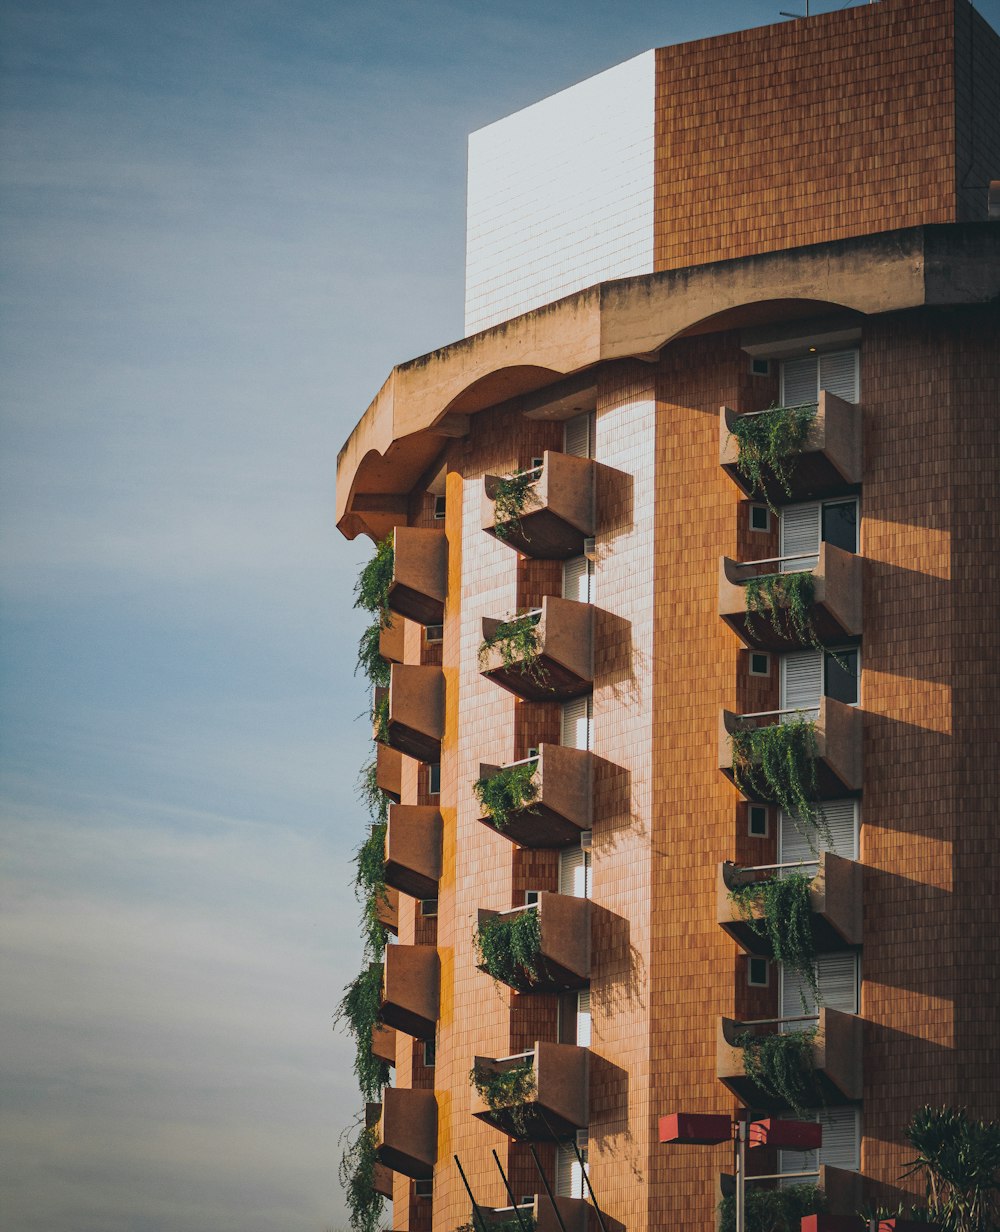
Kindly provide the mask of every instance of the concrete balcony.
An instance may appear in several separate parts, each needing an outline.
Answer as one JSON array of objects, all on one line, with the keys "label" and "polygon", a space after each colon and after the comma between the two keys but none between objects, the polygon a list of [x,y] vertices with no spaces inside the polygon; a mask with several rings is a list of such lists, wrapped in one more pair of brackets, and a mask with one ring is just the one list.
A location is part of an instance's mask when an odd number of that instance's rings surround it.
[{"label": "concrete balcony", "polygon": [[401,617],[397,616],[389,626],[383,625],[381,629],[379,640],[379,653],[391,663],[404,663],[405,620]]},{"label": "concrete balcony", "polygon": [[387,740],[389,747],[423,762],[436,762],[440,760],[440,748],[444,723],[444,675],[441,667],[392,664],[388,705]]},{"label": "concrete balcony", "polygon": [[[862,945],[863,899],[863,866],[857,862],[824,851],[818,858],[818,869],[810,885],[810,920],[815,951],[819,953]],[[727,861],[719,865],[717,883],[717,918],[720,925],[747,953],[771,957],[773,952],[768,936],[757,933],[752,923],[742,916],[739,907],[729,896],[730,890],[775,876],[777,869],[742,869]],[[752,908],[752,918],[759,921],[763,914],[759,906]],[[787,871],[796,874],[807,869],[790,867]]]},{"label": "concrete balcony", "polygon": [[[599,1226],[592,1205],[584,1199],[555,1196],[554,1201],[558,1217],[548,1196],[544,1193],[535,1196],[531,1204],[524,1203],[517,1208],[526,1226],[534,1232],[591,1232]],[[506,1232],[518,1232],[520,1226],[514,1207],[495,1208],[476,1206],[477,1223],[488,1229],[498,1228]]]},{"label": "concrete balcony", "polygon": [[535,1141],[549,1141],[563,1138],[588,1125],[589,1050],[575,1045],[538,1042],[533,1050],[515,1056],[497,1059],[477,1056],[473,1065],[476,1073],[503,1073],[529,1064],[533,1081],[526,1096],[492,1109],[473,1085],[471,1111],[475,1117],[517,1139]]},{"label": "concrete balcony", "polygon": [[416,899],[437,898],[442,856],[442,820],[440,812],[434,807],[396,805],[390,806],[386,836],[385,859],[385,882],[389,886]]},{"label": "concrete balcony", "polygon": [[[805,1030],[817,1025],[817,1034],[811,1050],[818,1102],[838,1104],[862,1099],[863,1021],[857,1016],[821,1006],[817,1019],[784,1019],[790,1030]],[[755,1108],[782,1107],[784,1103],[748,1078],[745,1073],[743,1048],[737,1045],[737,1038],[744,1032],[775,1034],[782,1020],[753,1023],[743,1023],[723,1017],[719,1025],[717,1045],[717,1077],[742,1103]]]},{"label": "concrete balcony", "polygon": [[594,607],[589,604],[546,595],[540,609],[505,621],[483,617],[482,626],[484,642],[493,640],[499,630],[533,620],[533,636],[538,658],[528,658],[512,649],[506,664],[503,644],[492,645],[480,656],[480,673],[521,698],[534,701],[564,701],[589,692],[593,686],[593,645]]},{"label": "concrete balcony", "polygon": [[[528,911],[537,912],[541,944],[532,971],[520,970],[514,977],[503,981],[519,992],[552,993],[582,988],[588,985],[590,977],[591,946],[590,900],[542,891],[537,904],[502,912],[481,909],[477,915],[480,930],[489,921],[495,921],[502,927]],[[484,964],[479,969],[494,975]]]},{"label": "concrete balcony", "polygon": [[828,646],[860,637],[862,633],[862,583],[863,561],[860,556],[823,542],[819,548],[818,558],[792,557],[740,563],[723,556],[720,561],[719,586],[719,615],[749,648],[779,652],[804,644],[791,625],[784,607],[779,607],[778,630],[772,624],[770,611],[748,614],[746,607],[746,584],[750,579],[768,577],[778,579],[792,575],[775,571],[781,566],[810,573],[813,583],[813,599],[810,616],[817,640]]},{"label": "concrete balcony", "polygon": [[376,905],[376,914],[379,921],[390,933],[398,936],[399,926],[399,891],[387,885],[384,896],[379,896]]},{"label": "concrete balcony", "polygon": [[[383,1163],[377,1162],[373,1170],[372,1183],[374,1191],[387,1199],[392,1200],[393,1176],[392,1170]],[[382,1108],[381,1103],[367,1103],[365,1110],[365,1125],[367,1130],[375,1126],[378,1130],[381,1116]]]},{"label": "concrete balcony", "polygon": [[593,829],[593,800],[595,772],[598,760],[592,752],[553,744],[541,744],[537,757],[506,766],[480,764],[480,778],[488,778],[510,771],[513,766],[534,764],[536,768],[530,783],[536,794],[521,807],[510,813],[502,826],[489,816],[481,816],[479,820],[519,846],[533,848],[557,848],[579,844],[581,831]]},{"label": "concrete balcony", "polygon": [[384,1024],[419,1039],[433,1039],[439,1012],[440,964],[436,947],[394,944],[387,947],[385,954],[383,992],[381,1018]]},{"label": "concrete balcony", "polygon": [[787,493],[777,481],[766,482],[766,492],[754,491],[737,467],[738,449],[736,438],[732,434],[732,426],[739,416],[728,407],[720,407],[720,465],[747,496],[753,499],[768,499],[775,505],[805,500],[842,492],[846,488],[861,484],[862,478],[862,420],[860,408],[824,390],[820,392],[816,414],[805,441],[795,460],[790,479],[791,492]]},{"label": "concrete balcony", "polygon": [[441,530],[397,526],[394,531],[393,573],[388,592],[388,606],[391,611],[423,625],[442,623],[447,585],[448,550],[445,532]]},{"label": "concrete balcony", "polygon": [[384,1090],[378,1129],[379,1139],[378,1156],[381,1163],[396,1172],[417,1180],[428,1180],[432,1178],[437,1152],[437,1107],[434,1092],[427,1090],[389,1087]]},{"label": "concrete balcony", "polygon": [[[816,745],[816,793],[819,799],[832,799],[859,793],[863,784],[863,714],[860,708],[824,697],[820,702],[814,729]],[[723,709],[720,713],[718,737],[719,769],[733,782],[733,766],[732,733],[748,728],[785,723],[791,725],[800,716],[808,717],[808,711],[777,711],[743,716]],[[758,774],[748,798],[773,803],[766,785]]]},{"label": "concrete balcony", "polygon": [[382,1024],[377,1023],[373,1026],[372,1037],[372,1051],[375,1056],[389,1065],[394,1067],[396,1062],[396,1048],[397,1034],[395,1030]]},{"label": "concrete balcony", "polygon": [[400,752],[386,745],[378,744],[376,748],[376,783],[379,789],[393,800],[398,802],[402,789],[402,756]]},{"label": "concrete balcony", "polygon": [[495,499],[502,476],[485,475],[482,502],[482,525],[484,530],[524,555],[541,559],[565,559],[582,554],[585,539],[595,535],[595,483],[596,465],[593,460],[553,451],[544,451],[542,467],[526,474],[529,483],[521,514],[505,523],[502,519],[498,533]]}]

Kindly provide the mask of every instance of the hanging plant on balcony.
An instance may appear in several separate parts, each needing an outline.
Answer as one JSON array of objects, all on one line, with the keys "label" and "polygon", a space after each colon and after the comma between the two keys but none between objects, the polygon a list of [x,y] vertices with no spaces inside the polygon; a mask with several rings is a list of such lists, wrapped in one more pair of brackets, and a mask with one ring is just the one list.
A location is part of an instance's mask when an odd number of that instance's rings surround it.
[{"label": "hanging plant on balcony", "polygon": [[387,745],[389,741],[389,695],[387,687],[376,691],[373,698],[372,715],[373,737],[376,742]]},{"label": "hanging plant on balcony", "polygon": [[485,669],[490,652],[494,647],[499,649],[503,666],[507,670],[517,670],[542,688],[548,685],[549,673],[540,663],[540,644],[537,628],[541,613],[525,613],[509,620],[499,622],[492,634],[481,642],[478,654],[480,671]]},{"label": "hanging plant on balcony", "polygon": [[[829,1205],[823,1190],[816,1185],[796,1185],[770,1190],[755,1185],[746,1187],[746,1232],[799,1232],[802,1218],[812,1214],[828,1213]],[[719,1205],[719,1232],[735,1232],[736,1224],[735,1195],[727,1195]],[[858,1232],[864,1232],[859,1222]]]},{"label": "hanging plant on balcony", "polygon": [[520,520],[525,510],[532,487],[539,477],[537,469],[530,471],[519,471],[512,475],[496,479],[492,496],[495,511],[494,527],[497,538],[505,541],[510,535],[521,532]]},{"label": "hanging plant on balcony", "polygon": [[[748,883],[730,890],[729,899],[737,905],[741,916],[757,935],[769,939],[775,961],[801,975],[817,1000],[819,996],[811,920],[811,878],[801,873]],[[760,908],[761,916],[755,913]]]},{"label": "hanging plant on balcony", "polygon": [[374,1188],[375,1169],[378,1162],[377,1151],[379,1145],[376,1128],[372,1126],[368,1128],[362,1127],[344,1151],[339,1165],[339,1175],[346,1199],[350,1227],[355,1232],[379,1232],[382,1221],[383,1199]]},{"label": "hanging plant on balcony", "polygon": [[393,537],[391,534],[376,545],[376,553],[363,567],[354,588],[355,598],[355,606],[377,616],[386,623],[389,623],[388,606],[388,594],[394,572],[394,550]]},{"label": "hanging plant on balcony", "polygon": [[373,822],[384,825],[387,821],[390,797],[377,783],[377,758],[373,757],[362,769],[359,775],[357,785],[357,794]]},{"label": "hanging plant on balcony", "polygon": [[513,914],[489,917],[476,929],[474,940],[479,964],[495,979],[515,989],[521,989],[537,984],[541,976],[538,966],[541,955],[541,932],[538,909],[529,908]]},{"label": "hanging plant on balcony", "polygon": [[362,905],[362,936],[365,947],[365,953],[375,961],[381,961],[388,941],[388,931],[379,918],[379,909],[389,906],[385,878],[385,843],[386,827],[382,823],[372,826],[371,834],[359,848],[356,855],[355,893]]},{"label": "hanging plant on balcony", "polygon": [[788,497],[792,494],[791,479],[796,457],[804,444],[817,413],[817,403],[787,407],[774,406],[760,413],[739,416],[733,423],[729,434],[737,441],[737,470],[746,480],[753,494],[761,493],[774,512],[774,507],[767,493],[768,477],[773,477]]},{"label": "hanging plant on balcony", "polygon": [[744,584],[744,596],[748,630],[752,632],[759,627],[757,621],[765,615],[776,635],[822,650],[823,646],[817,635],[812,615],[815,590],[815,580],[811,572],[782,573],[748,578]]},{"label": "hanging plant on balcony", "polygon": [[737,788],[748,798],[762,798],[776,802],[792,820],[796,827],[816,850],[815,835],[817,831],[830,842],[829,830],[821,806],[816,802],[817,786],[816,763],[818,752],[815,722],[801,718],[760,727],[743,726],[730,734],[733,777]]},{"label": "hanging plant on balcony", "polygon": [[526,1106],[536,1095],[536,1085],[533,1058],[529,1058],[503,1071],[496,1071],[486,1066],[475,1066],[470,1074],[470,1078],[481,1098],[492,1111],[507,1111],[510,1116],[510,1123],[516,1134],[525,1135],[529,1128],[529,1115]]},{"label": "hanging plant on balcony", "polygon": [[381,636],[384,627],[391,627],[388,617],[377,619],[365,629],[360,637],[355,674],[360,670],[372,687],[389,687],[391,666],[389,661],[382,656],[380,648]]},{"label": "hanging plant on balcony", "polygon": [[453,1232],[483,1232],[483,1226],[487,1232],[535,1232],[537,1225],[535,1217],[529,1210],[522,1210],[520,1216],[520,1222],[517,1216],[513,1216],[499,1220],[492,1219],[484,1220],[482,1224],[474,1221],[458,1227]]},{"label": "hanging plant on balcony", "polygon": [[538,768],[538,761],[534,761],[503,767],[491,776],[478,779],[473,785],[473,790],[484,812],[496,830],[502,831],[507,828],[511,815],[523,809],[538,797],[538,786],[533,780]]},{"label": "hanging plant on balcony", "polygon": [[372,1031],[380,1021],[382,1002],[383,968],[380,963],[371,963],[346,987],[335,1016],[336,1022],[344,1022],[354,1039],[356,1052],[354,1066],[360,1089],[366,1100],[374,1102],[380,1098],[382,1090],[389,1082],[389,1065],[373,1053]]},{"label": "hanging plant on balcony", "polygon": [[814,1027],[809,1030],[760,1035],[747,1031],[736,1037],[736,1046],[743,1050],[744,1073],[748,1079],[767,1095],[785,1103],[800,1114],[820,1100],[821,1096],[817,1086],[813,1064],[813,1051],[818,1029]]}]

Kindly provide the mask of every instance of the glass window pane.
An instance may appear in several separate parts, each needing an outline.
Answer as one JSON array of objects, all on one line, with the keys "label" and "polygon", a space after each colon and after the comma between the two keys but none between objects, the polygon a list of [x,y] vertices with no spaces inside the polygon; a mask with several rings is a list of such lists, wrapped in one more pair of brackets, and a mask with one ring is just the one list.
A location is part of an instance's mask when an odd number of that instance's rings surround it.
[{"label": "glass window pane", "polygon": [[825,657],[825,692],[826,696],[848,704],[856,704],[859,699],[858,689],[859,657],[857,650],[839,650],[834,653],[827,653]]},{"label": "glass window pane", "polygon": [[856,500],[824,504],[822,511],[822,538],[826,542],[855,554],[858,549],[858,506]]}]

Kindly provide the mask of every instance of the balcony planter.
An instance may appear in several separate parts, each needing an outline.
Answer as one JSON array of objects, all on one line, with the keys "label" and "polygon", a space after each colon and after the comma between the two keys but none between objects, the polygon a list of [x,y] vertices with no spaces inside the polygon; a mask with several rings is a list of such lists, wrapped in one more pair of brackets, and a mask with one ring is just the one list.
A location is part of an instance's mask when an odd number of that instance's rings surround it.
[{"label": "balcony planter", "polygon": [[[820,545],[816,567],[804,572],[774,573],[779,560],[741,563],[726,557],[720,559],[719,588],[719,615],[749,648],[776,652],[803,645],[820,647],[854,639],[862,635],[862,557],[824,542]],[[805,616],[796,610],[795,602],[801,595],[808,600]],[[759,610],[752,610],[757,592]],[[794,567],[796,559],[788,557],[788,563]],[[776,613],[772,600],[778,601]]]},{"label": "balcony planter", "polygon": [[[821,1007],[816,1021],[815,1034],[809,1044],[809,1059],[815,1079],[816,1102],[829,1103],[851,1102],[862,1099],[862,1020],[855,1015]],[[751,1107],[776,1109],[794,1106],[792,1101],[766,1089],[747,1075],[743,1048],[738,1042],[748,1031],[759,1035],[762,1028],[748,1026],[724,1017],[720,1022],[717,1049],[717,1076],[739,1100]],[[768,1024],[762,1029],[773,1034],[777,1024]]]},{"label": "balcony planter", "polygon": [[538,1042],[530,1052],[507,1058],[475,1057],[471,1114],[512,1137],[534,1141],[553,1141],[570,1135],[588,1125],[588,1049],[573,1045]]},{"label": "balcony planter", "polygon": [[480,970],[520,992],[558,992],[587,987],[590,975],[590,901],[543,890],[537,904],[504,912],[479,910],[476,940]]},{"label": "balcony planter", "polygon": [[[857,862],[824,851],[818,858],[818,870],[812,878],[809,890],[809,902],[811,938],[814,952],[823,952],[862,945],[863,893],[863,867]],[[774,948],[762,923],[764,910],[758,905],[753,905],[747,916],[731,895],[733,891],[752,884],[760,875],[751,870],[743,870],[727,860],[718,866],[717,885],[717,918],[720,925],[747,953],[769,957],[774,957]]]},{"label": "balcony planter", "polygon": [[809,725],[813,735],[808,739],[796,712],[744,716],[725,710],[720,711],[719,736],[719,767],[738,787],[747,799],[776,803],[791,813],[816,813],[815,809],[803,808],[795,802],[796,790],[784,799],[768,777],[754,750],[750,750],[755,762],[747,772],[740,773],[739,761],[734,775],[734,746],[739,749],[742,733],[763,727],[778,727],[789,740],[803,744],[801,752],[814,763],[815,781],[798,784],[815,800],[833,799],[858,793],[862,787],[862,757],[863,713],[859,708],[824,697],[820,702],[818,719]]},{"label": "balcony planter", "polygon": [[566,559],[583,553],[585,539],[595,535],[595,461],[554,451],[544,451],[542,466],[536,470],[506,477],[493,475],[484,476],[482,524],[485,531],[524,555],[541,559]]},{"label": "balcony planter", "polygon": [[[739,462],[741,449],[734,430],[739,431],[738,421],[743,418],[727,407],[720,408],[720,465],[747,496],[768,501],[772,505],[805,500],[840,492],[845,488],[860,484],[862,479],[862,429],[860,408],[825,391],[820,391],[819,400],[804,438],[789,458],[789,465],[785,469],[785,484],[765,462],[763,483],[756,486]],[[775,408],[775,414],[785,412],[788,408]],[[759,414],[752,419],[763,425]],[[788,439],[795,436],[794,427]]]},{"label": "balcony planter", "polygon": [[482,620],[483,641],[479,650],[480,673],[518,696],[532,701],[564,701],[591,691],[593,684],[593,637],[594,609],[592,605],[546,595],[539,610],[504,621],[488,618]]},{"label": "balcony planter", "polygon": [[383,996],[380,1018],[383,1023],[416,1038],[433,1040],[439,1011],[440,964],[436,947],[394,944],[388,947],[385,954]]},{"label": "balcony planter", "polygon": [[[554,744],[541,744],[538,757],[505,766],[480,764],[480,778],[474,786],[483,809],[479,820],[519,846],[537,848],[559,848],[579,843],[581,831],[592,829],[594,778],[598,760],[591,752]],[[490,800],[500,800],[500,809]]]},{"label": "balcony planter", "polygon": [[387,593],[387,605],[391,611],[420,624],[439,624],[443,622],[444,603],[447,587],[447,541],[443,530],[399,526],[394,530],[394,553],[392,574]]},{"label": "balcony planter", "polygon": [[520,1222],[513,1207],[497,1208],[476,1206],[475,1232],[484,1227],[490,1232],[522,1232],[525,1228],[533,1232],[591,1232],[598,1225],[592,1207],[586,1199],[554,1196],[558,1218],[548,1195],[535,1195],[532,1203],[519,1206]]},{"label": "balcony planter", "polygon": [[437,897],[442,855],[442,820],[440,812],[435,807],[390,805],[385,847],[385,883],[417,899],[428,899]]},{"label": "balcony planter", "polygon": [[393,749],[423,762],[439,762],[444,720],[444,676],[441,667],[392,664],[388,698],[388,709],[386,717],[386,743]]},{"label": "balcony planter", "polygon": [[437,1152],[437,1107],[434,1093],[427,1090],[389,1087],[384,1091],[378,1130],[378,1160],[396,1172],[417,1180],[428,1180],[432,1178]]}]

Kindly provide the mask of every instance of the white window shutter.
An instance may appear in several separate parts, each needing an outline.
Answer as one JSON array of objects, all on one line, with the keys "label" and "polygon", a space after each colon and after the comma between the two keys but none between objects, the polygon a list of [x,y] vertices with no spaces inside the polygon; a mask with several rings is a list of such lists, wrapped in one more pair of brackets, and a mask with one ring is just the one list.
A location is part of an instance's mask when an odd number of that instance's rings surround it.
[{"label": "white window shutter", "polygon": [[857,800],[824,801],[822,807],[831,841],[818,832],[812,838],[817,844],[817,851],[811,848],[808,840],[795,825],[794,820],[782,811],[779,812],[778,844],[778,863],[791,863],[803,861],[815,864],[818,852],[829,851],[846,859],[857,860],[859,856],[859,825]]},{"label": "white window shutter", "polygon": [[783,406],[794,406],[817,403],[819,386],[817,355],[811,355],[783,361],[781,365],[781,382],[780,401]]},{"label": "white window shutter", "polygon": [[591,748],[592,732],[592,700],[589,695],[564,703],[561,709],[561,742],[564,746],[582,749]]},{"label": "white window shutter", "polygon": [[819,359],[819,388],[852,403],[858,403],[858,380],[859,354],[857,350],[822,354]]},{"label": "white window shutter", "polygon": [[559,855],[559,893],[571,897],[585,898],[589,896],[589,854],[579,847],[563,849]]},{"label": "white window shutter", "polygon": [[[821,1164],[857,1172],[860,1167],[860,1120],[859,1109],[852,1107],[833,1107],[807,1113],[800,1119],[819,1121],[823,1128],[823,1139],[821,1148],[817,1151],[802,1152],[778,1151],[778,1169],[779,1173],[818,1171]],[[798,1180],[790,1179],[787,1184],[803,1184],[804,1178]]]},{"label": "white window shutter", "polygon": [[[582,1198],[586,1196],[581,1167],[578,1161],[572,1145],[562,1145],[557,1148],[556,1163],[556,1183],[555,1188],[557,1196],[577,1198]],[[585,1164],[589,1173],[589,1165]]]},{"label": "white window shutter", "polygon": [[588,603],[592,601],[592,587],[593,563],[583,556],[568,559],[563,565],[563,573],[562,596],[567,599]]},{"label": "white window shutter", "polygon": [[815,716],[818,712],[823,689],[823,676],[824,656],[822,651],[814,650],[782,655],[780,663],[780,709],[784,711],[799,710]]},{"label": "white window shutter", "polygon": [[[858,1013],[858,956],[854,951],[821,954],[817,957],[816,968],[821,1005],[848,1013]],[[780,1018],[794,1018],[817,1013],[817,1006],[811,990],[802,974],[780,967]],[[801,1030],[806,1024],[789,1023],[787,1031]]]},{"label": "white window shutter", "polygon": [[591,415],[587,413],[575,417],[565,422],[564,431],[564,452],[570,454],[581,457],[592,457],[592,426]]},{"label": "white window shutter", "polygon": [[579,1047],[590,1047],[592,1037],[591,1026],[590,989],[578,992],[576,1042]]},{"label": "white window shutter", "polygon": [[821,507],[818,502],[809,504],[786,506],[781,512],[779,519],[779,555],[783,557],[800,557],[782,563],[780,572],[799,572],[811,569],[817,564],[821,533]]}]

